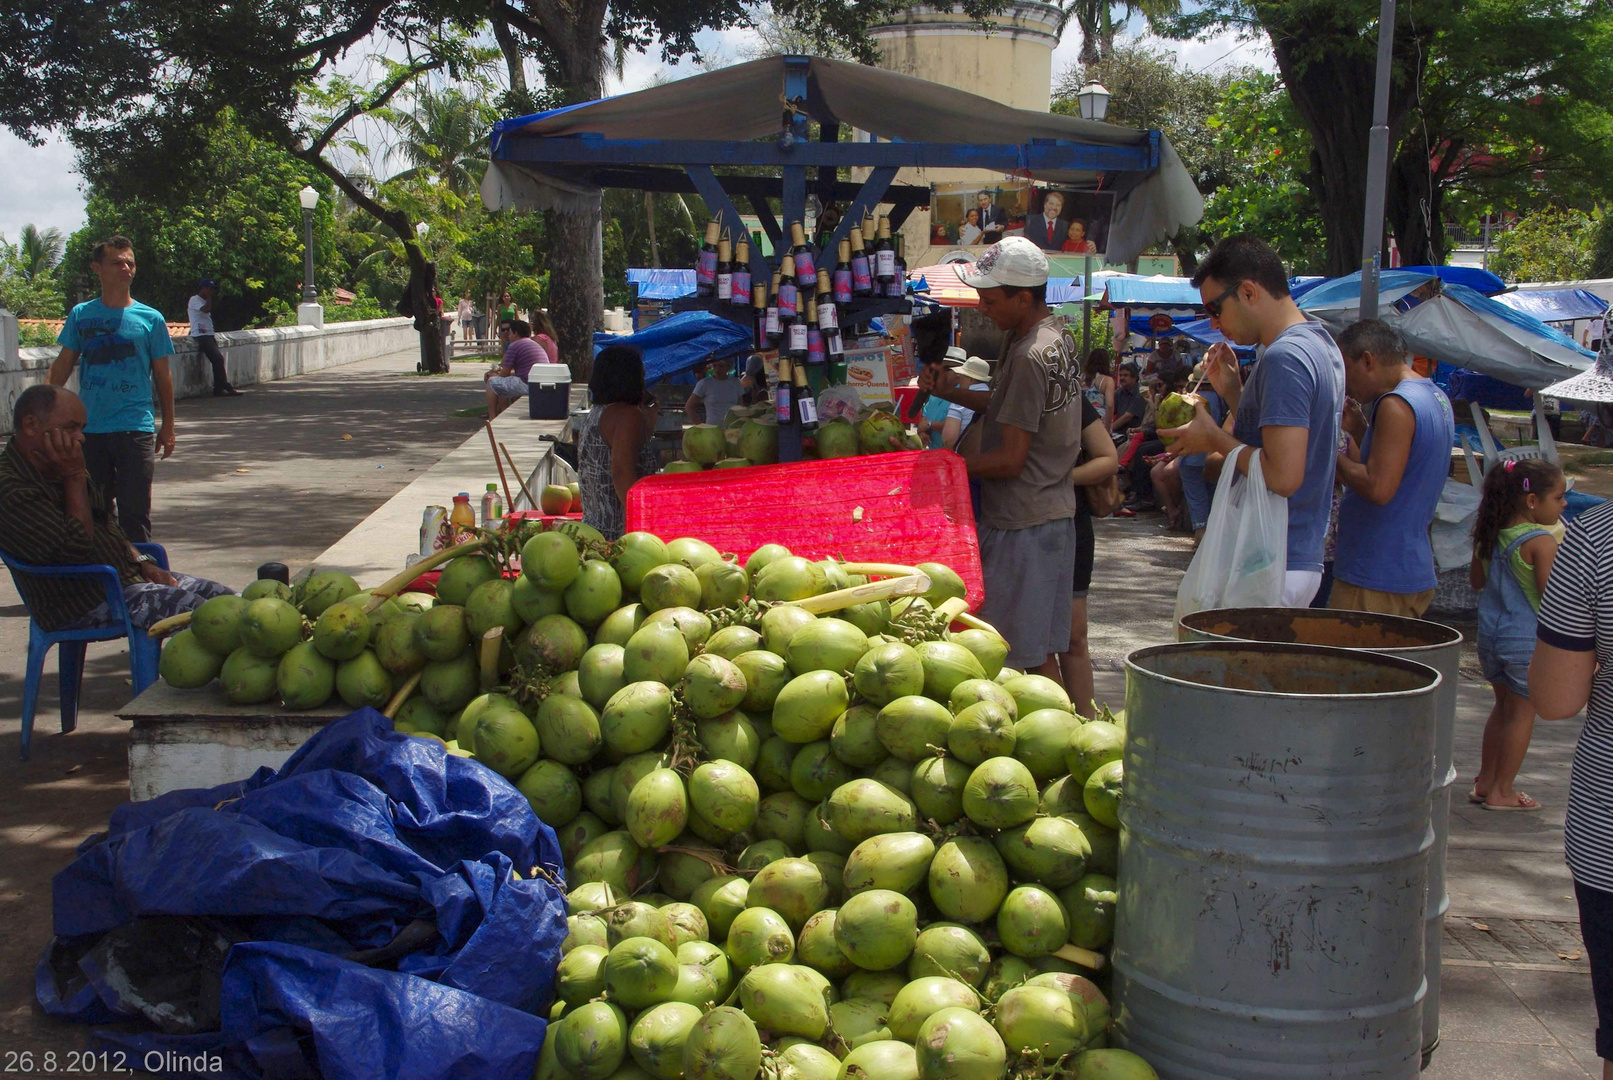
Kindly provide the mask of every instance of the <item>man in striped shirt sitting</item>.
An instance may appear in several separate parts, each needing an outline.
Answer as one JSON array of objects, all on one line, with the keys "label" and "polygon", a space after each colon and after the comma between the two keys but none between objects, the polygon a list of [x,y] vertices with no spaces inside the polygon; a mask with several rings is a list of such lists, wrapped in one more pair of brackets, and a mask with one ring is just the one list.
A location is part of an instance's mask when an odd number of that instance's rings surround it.
[{"label": "man in striped shirt sitting", "polygon": [[[170,573],[132,547],[108,506],[104,493],[88,477],[83,451],[86,411],[83,402],[69,390],[43,383],[29,388],[18,397],[13,412],[13,434],[0,455],[0,551],[25,563],[37,565],[105,564],[116,568],[124,587],[124,598],[134,625],[145,628],[164,618],[190,610],[212,597],[233,592],[225,585],[187,575]],[[18,573],[13,576],[32,617],[47,631],[112,625],[102,582],[89,578],[47,578]]]}]

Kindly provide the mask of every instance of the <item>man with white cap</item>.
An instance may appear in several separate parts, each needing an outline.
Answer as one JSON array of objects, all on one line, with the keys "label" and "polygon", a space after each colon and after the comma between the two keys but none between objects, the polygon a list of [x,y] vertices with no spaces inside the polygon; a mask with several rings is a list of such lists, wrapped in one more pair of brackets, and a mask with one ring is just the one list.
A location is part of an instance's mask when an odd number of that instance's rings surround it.
[{"label": "man with white cap", "polygon": [[979,293],[979,311],[1010,335],[988,391],[970,390],[959,372],[928,364],[920,375],[920,388],[982,414],[980,448],[964,455],[969,475],[981,479],[982,506],[978,524],[986,594],[979,616],[995,625],[1010,644],[1008,665],[1060,678],[1058,655],[1069,649],[1073,584],[1077,551],[1077,484],[1092,481],[1072,471],[1082,446],[1082,427],[1099,421],[1080,391],[1077,341],[1066,325],[1046,304],[1047,259],[1034,243],[1022,237],[1009,237],[991,246],[959,276]]}]

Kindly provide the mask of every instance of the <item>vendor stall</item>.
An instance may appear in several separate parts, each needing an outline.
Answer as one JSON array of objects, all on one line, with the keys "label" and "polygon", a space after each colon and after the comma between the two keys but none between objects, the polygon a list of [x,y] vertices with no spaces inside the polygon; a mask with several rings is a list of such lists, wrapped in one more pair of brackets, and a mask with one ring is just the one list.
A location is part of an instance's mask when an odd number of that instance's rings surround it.
[{"label": "vendor stall", "polygon": [[[931,188],[894,183],[901,167],[963,167],[1057,182],[1061,187],[1113,193],[1107,257],[1123,261],[1202,216],[1202,200],[1168,140],[1159,133],[1010,108],[986,98],[896,73],[818,57],[769,57],[634,93],[497,123],[482,194],[489,209],[569,207],[597,199],[605,186],[694,193],[704,199],[716,226],[696,276],[696,295],[671,299],[673,309],[705,309],[750,329],[763,352],[783,343],[778,373],[795,393],[830,384],[827,359],[881,315],[905,315],[911,308],[890,236],[916,207],[929,204]],[[835,231],[810,241],[803,231],[808,193],[845,207]],[[735,199],[745,199],[778,256],[769,261],[755,245],[741,264],[738,245],[750,236]],[[800,457],[800,416],[780,410],[780,458],[786,462]],[[734,239],[732,274],[718,285],[721,236]],[[796,272],[774,303],[766,284],[787,265]],[[795,310],[800,341],[773,317],[773,310]],[[807,326],[816,305],[821,345],[809,346]],[[862,236],[859,229],[883,207],[877,236]],[[850,245],[860,238],[872,272],[862,270]],[[851,170],[860,181],[842,181],[840,170]],[[749,283],[735,290],[734,276]]]}]

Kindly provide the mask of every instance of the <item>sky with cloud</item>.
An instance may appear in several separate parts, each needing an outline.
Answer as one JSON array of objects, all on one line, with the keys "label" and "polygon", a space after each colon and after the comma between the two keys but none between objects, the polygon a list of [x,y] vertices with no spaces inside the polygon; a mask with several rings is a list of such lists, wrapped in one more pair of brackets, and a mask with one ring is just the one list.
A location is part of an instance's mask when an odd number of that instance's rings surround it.
[{"label": "sky with cloud", "polygon": [[[84,199],[72,149],[63,138],[52,136],[41,147],[33,147],[0,128],[0,159],[8,163],[5,180],[0,183],[0,235],[14,242],[24,224],[59,228],[65,236],[84,224]],[[1147,37],[1150,44],[1175,53],[1183,67],[1197,71],[1248,65],[1270,70],[1274,68],[1269,46],[1263,38],[1241,40],[1230,33],[1182,43]],[[629,54],[621,80],[610,79],[606,89],[613,94],[638,89],[660,78],[678,78],[697,72],[695,64],[666,65],[653,50],[650,54]],[[719,61],[738,62],[756,39],[749,30],[705,32],[697,37],[702,50]],[[1055,78],[1075,62],[1080,47],[1079,34],[1071,30],[1054,52]]]}]

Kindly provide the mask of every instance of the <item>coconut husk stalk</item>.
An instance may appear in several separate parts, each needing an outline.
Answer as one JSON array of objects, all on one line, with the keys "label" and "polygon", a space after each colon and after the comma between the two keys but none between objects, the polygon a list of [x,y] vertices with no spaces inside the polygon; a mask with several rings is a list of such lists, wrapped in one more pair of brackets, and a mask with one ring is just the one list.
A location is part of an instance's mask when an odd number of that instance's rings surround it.
[{"label": "coconut husk stalk", "polygon": [[408,567],[376,588],[368,590],[372,597],[366,604],[364,610],[366,614],[372,613],[387,600],[397,595],[421,575],[460,556],[481,550],[485,544],[484,539],[475,539],[436,553]]},{"label": "coconut husk stalk", "polygon": [[794,601],[787,602],[815,615],[841,610],[860,604],[902,596],[920,596],[931,587],[930,577],[914,569],[908,574]]},{"label": "coconut husk stalk", "polygon": [[1100,971],[1107,967],[1108,963],[1107,959],[1103,954],[1076,946],[1067,944],[1054,952],[1054,956],[1094,971]]},{"label": "coconut husk stalk", "polygon": [[389,719],[395,718],[397,712],[416,690],[420,681],[421,673],[416,672],[398,689],[382,710],[382,714]]},{"label": "coconut husk stalk", "polygon": [[483,635],[479,647],[479,670],[481,690],[485,693],[490,692],[496,688],[499,682],[498,662],[505,628],[501,626],[494,626]]}]

